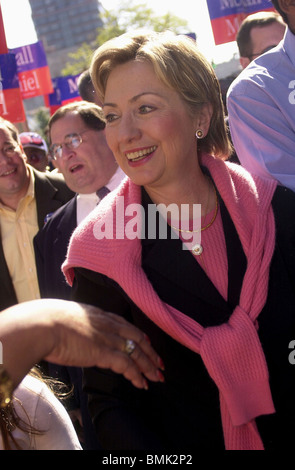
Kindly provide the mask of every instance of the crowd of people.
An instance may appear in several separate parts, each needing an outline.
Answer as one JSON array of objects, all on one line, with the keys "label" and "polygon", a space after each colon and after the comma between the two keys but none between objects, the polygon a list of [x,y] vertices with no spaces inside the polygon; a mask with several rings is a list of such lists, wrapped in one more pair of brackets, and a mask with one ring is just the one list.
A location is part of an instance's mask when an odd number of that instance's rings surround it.
[{"label": "crowd of people", "polygon": [[[293,441],[295,368],[288,358],[295,338],[295,188],[294,177],[295,111],[295,5],[291,0],[271,0],[277,12],[260,12],[246,17],[236,37],[243,69],[227,91],[226,115],[219,82],[214,71],[191,38],[169,32],[134,31],[107,41],[94,52],[90,69],[81,75],[79,88],[82,100],[59,108],[48,122],[48,144],[35,132],[20,133],[14,125],[0,117],[0,226],[1,236],[0,357],[3,349],[3,363],[0,367],[0,449],[56,449],[192,453],[197,451],[252,450],[286,451],[292,448]],[[66,384],[65,397],[60,400],[59,383]]]}]

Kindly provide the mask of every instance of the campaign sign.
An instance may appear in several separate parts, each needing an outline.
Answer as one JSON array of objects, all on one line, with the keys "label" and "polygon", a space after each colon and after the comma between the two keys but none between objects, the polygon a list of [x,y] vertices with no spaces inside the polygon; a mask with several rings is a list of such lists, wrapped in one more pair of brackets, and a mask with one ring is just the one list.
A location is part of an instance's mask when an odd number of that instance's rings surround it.
[{"label": "campaign sign", "polygon": [[78,85],[77,85],[80,74],[76,74],[78,75],[70,76],[60,77],[59,84],[60,93],[62,105],[68,104],[69,103],[73,101],[81,100],[81,98],[78,89]]},{"label": "campaign sign", "polygon": [[1,5],[0,6],[0,54],[6,54],[8,53],[8,49],[7,47],[5,31],[3,22],[3,18],[2,14]]},{"label": "campaign sign", "polygon": [[74,101],[80,101],[81,99],[78,89],[78,85],[77,84],[80,74],[76,75],[73,75],[58,77],[52,80],[54,92],[49,94],[47,100],[47,105],[50,109],[50,113],[52,114],[60,107]]},{"label": "campaign sign", "polygon": [[207,4],[213,32],[215,43],[217,45],[230,42],[236,40],[236,36],[241,23],[247,15],[260,11],[275,11],[270,0],[207,0]]},{"label": "campaign sign", "polygon": [[49,67],[48,68],[46,55],[41,40],[39,42],[25,46],[20,47],[10,50],[15,54],[21,93],[23,99],[26,99],[51,93],[53,90]]},{"label": "campaign sign", "polygon": [[19,85],[15,54],[1,54],[0,57],[0,115],[5,119],[14,123],[26,121],[25,113]]},{"label": "campaign sign", "polygon": [[44,96],[45,107],[46,105],[50,110],[50,114],[52,115],[60,106],[61,108],[61,102],[60,91],[58,87],[58,78],[54,78],[53,80],[52,78],[53,93]]}]

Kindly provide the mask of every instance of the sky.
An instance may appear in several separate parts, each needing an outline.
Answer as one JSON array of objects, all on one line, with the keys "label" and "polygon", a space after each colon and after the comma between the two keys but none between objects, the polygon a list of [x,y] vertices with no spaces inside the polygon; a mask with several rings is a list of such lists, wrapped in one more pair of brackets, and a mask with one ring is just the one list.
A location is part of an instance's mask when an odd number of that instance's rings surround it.
[{"label": "sky", "polygon": [[[213,61],[219,63],[230,60],[237,51],[236,43],[230,43],[223,45],[215,46],[206,0],[132,0],[133,4],[140,3],[144,3],[154,11],[157,16],[169,12],[179,17],[188,21],[190,32],[196,32],[198,45],[201,50],[209,61]],[[31,17],[31,9],[28,0],[0,0],[8,48],[12,49],[18,47],[33,43],[38,40]],[[120,2],[120,0],[100,0],[103,7],[108,10],[116,9],[116,7]]]}]

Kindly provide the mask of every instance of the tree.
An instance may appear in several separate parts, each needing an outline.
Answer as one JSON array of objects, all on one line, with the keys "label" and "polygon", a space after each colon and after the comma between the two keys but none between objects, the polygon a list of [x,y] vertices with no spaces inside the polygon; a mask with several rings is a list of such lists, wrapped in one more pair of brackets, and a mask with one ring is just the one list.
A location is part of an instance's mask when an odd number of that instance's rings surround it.
[{"label": "tree", "polygon": [[96,42],[92,46],[84,43],[76,52],[68,54],[72,61],[66,64],[66,66],[62,71],[62,75],[75,75],[81,73],[89,67],[94,50],[109,39],[113,38],[133,29],[148,29],[160,32],[168,29],[176,33],[188,32],[188,25],[187,21],[169,13],[162,16],[156,16],[154,12],[145,3],[134,5],[126,0],[120,4],[117,10],[104,10],[101,14],[101,18],[103,22],[103,26],[98,29],[98,34]]},{"label": "tree", "polygon": [[31,127],[33,131],[38,133],[40,135],[47,141],[47,128],[50,115],[49,109],[45,107],[41,107],[35,112],[33,117],[33,121],[30,127]]},{"label": "tree", "polygon": [[71,61],[67,62],[61,73],[63,76],[72,75],[76,75],[81,73],[89,67],[93,53],[97,46],[97,43],[93,44],[92,46],[84,42],[75,52],[67,54]]},{"label": "tree", "polygon": [[145,4],[140,4],[134,5],[129,1],[124,0],[116,11],[104,11],[101,16],[104,25],[99,29],[99,33],[97,39],[98,46],[110,39],[133,29],[148,29],[160,32],[168,29],[176,33],[180,33],[187,30],[188,25],[187,21],[169,13],[163,16],[155,16],[154,11]]}]

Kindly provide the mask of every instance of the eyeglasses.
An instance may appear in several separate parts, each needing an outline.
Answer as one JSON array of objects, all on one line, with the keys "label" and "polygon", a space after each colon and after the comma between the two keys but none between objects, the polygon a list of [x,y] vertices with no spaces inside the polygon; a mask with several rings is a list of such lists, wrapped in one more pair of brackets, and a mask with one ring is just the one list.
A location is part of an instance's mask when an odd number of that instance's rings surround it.
[{"label": "eyeglasses", "polygon": [[73,133],[66,136],[63,144],[53,144],[50,148],[50,154],[52,158],[56,160],[62,158],[63,154],[63,146],[66,146],[69,150],[73,150],[78,148],[81,144],[83,141],[81,136],[86,132],[90,131],[95,129],[87,129],[79,133]]},{"label": "eyeglasses", "polygon": [[271,45],[266,48],[261,52],[250,55],[248,57],[250,60],[254,58],[255,57],[257,57],[271,50],[277,46],[275,45]]}]

